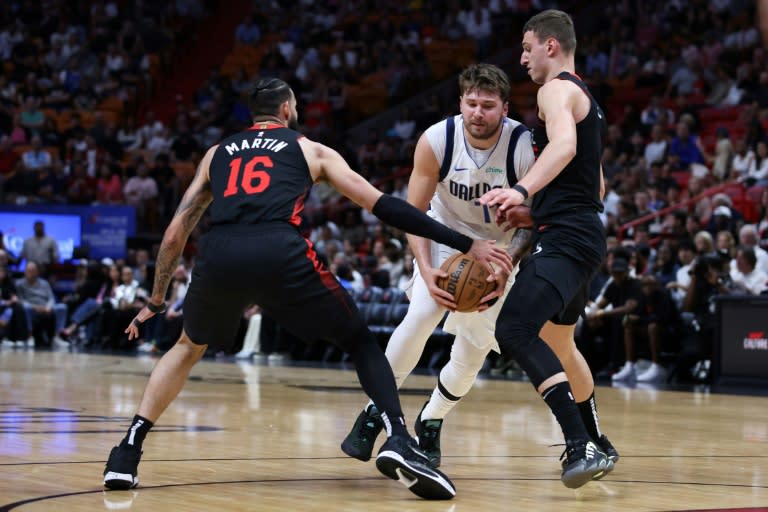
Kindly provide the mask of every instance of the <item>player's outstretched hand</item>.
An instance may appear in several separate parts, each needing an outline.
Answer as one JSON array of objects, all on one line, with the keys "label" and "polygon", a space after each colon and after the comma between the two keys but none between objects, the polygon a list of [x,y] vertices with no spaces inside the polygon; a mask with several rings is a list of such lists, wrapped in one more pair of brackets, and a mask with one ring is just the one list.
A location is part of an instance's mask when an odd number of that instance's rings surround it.
[{"label": "player's outstretched hand", "polygon": [[482,195],[479,199],[480,204],[490,207],[497,206],[496,219],[499,224],[499,219],[503,219],[507,210],[515,206],[523,204],[525,199],[521,193],[514,189],[508,188],[507,189],[497,188],[489,191]]},{"label": "player's outstretched hand", "polygon": [[148,306],[144,306],[133,319],[129,325],[124,331],[128,336],[129,340],[137,339],[139,336],[139,330],[141,325],[156,314],[149,310]]},{"label": "player's outstretched hand", "polygon": [[492,275],[501,272],[511,273],[514,263],[506,250],[497,246],[495,241],[491,240],[474,240],[471,248],[468,254],[484,265]]},{"label": "player's outstretched hand", "polygon": [[525,205],[519,205],[509,208],[501,217],[497,210],[496,223],[502,227],[505,232],[516,228],[531,228],[533,225],[533,220],[531,212],[531,208]]}]

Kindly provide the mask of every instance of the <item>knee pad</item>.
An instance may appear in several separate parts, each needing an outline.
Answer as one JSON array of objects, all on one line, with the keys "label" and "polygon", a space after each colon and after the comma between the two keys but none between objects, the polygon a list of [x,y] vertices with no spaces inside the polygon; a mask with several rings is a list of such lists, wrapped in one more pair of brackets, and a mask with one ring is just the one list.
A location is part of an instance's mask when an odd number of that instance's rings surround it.
[{"label": "knee pad", "polygon": [[525,352],[533,341],[538,338],[540,327],[536,322],[525,316],[520,307],[516,307],[508,314],[503,314],[498,317],[496,324],[496,337],[500,347],[502,354],[508,354],[517,360],[520,352]]},{"label": "knee pad", "polygon": [[521,270],[503,305],[496,322],[496,337],[501,350],[517,358],[519,353],[526,351],[531,344],[536,340],[541,329],[548,320],[563,307],[562,300],[558,291],[551,283],[537,274],[535,263],[531,263]]},{"label": "knee pad", "polygon": [[562,371],[562,366],[553,351],[539,336],[542,327],[555,311],[561,309],[562,302],[556,289],[542,278],[529,281],[530,286],[518,286],[522,280],[518,280],[508,296],[496,322],[496,337],[503,354],[508,355],[515,359],[528,376],[532,384],[537,388],[546,379]]}]

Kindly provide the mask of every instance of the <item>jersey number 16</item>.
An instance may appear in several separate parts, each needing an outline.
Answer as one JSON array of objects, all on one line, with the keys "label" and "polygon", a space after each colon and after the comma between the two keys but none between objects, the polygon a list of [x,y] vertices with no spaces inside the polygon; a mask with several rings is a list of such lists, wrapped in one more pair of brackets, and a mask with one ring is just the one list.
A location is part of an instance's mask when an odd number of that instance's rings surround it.
[{"label": "jersey number 16", "polygon": [[225,197],[234,196],[241,189],[248,195],[260,193],[264,191],[270,184],[270,176],[268,172],[262,169],[273,167],[272,159],[268,156],[255,156],[245,164],[238,187],[238,179],[241,173],[242,158],[236,158],[230,161],[230,171],[226,188],[223,195]]}]

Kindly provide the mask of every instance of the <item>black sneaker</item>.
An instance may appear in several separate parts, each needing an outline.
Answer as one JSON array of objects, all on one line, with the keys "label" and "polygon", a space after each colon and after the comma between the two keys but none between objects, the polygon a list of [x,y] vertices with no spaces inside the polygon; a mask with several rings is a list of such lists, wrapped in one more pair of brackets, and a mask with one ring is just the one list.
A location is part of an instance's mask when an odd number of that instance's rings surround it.
[{"label": "black sneaker", "polygon": [[452,499],[456,494],[455,487],[448,477],[438,470],[430,468],[428,457],[418,449],[414,440],[408,437],[395,435],[390,437],[380,449],[376,459],[376,466],[382,474],[405,485],[409,490],[421,498],[433,500],[445,500]]},{"label": "black sneaker", "polygon": [[593,441],[581,441],[573,444],[567,442],[565,451],[561,457],[562,463],[562,468],[561,480],[567,488],[578,488],[592,480],[598,480],[610,472],[614,468],[614,463],[610,460],[606,454],[601,451]]},{"label": "black sneaker", "polygon": [[437,419],[421,420],[421,412],[416,420],[415,427],[416,439],[419,447],[427,456],[431,467],[436,468],[440,466],[441,462],[440,436],[443,420]]},{"label": "black sneaker", "polygon": [[136,487],[139,482],[137,474],[137,469],[142,453],[134,449],[115,446],[111,451],[104,472],[104,486],[109,489],[114,490],[127,490]]},{"label": "black sneaker", "polygon": [[376,439],[383,427],[383,421],[380,414],[374,404],[367,410],[363,410],[357,418],[350,433],[346,437],[341,445],[342,451],[351,457],[364,461],[370,460]]},{"label": "black sneaker", "polygon": [[620,456],[619,454],[612,444],[608,439],[606,435],[602,434],[596,443],[602,452],[603,452],[607,455],[609,459],[615,463],[619,460]]}]

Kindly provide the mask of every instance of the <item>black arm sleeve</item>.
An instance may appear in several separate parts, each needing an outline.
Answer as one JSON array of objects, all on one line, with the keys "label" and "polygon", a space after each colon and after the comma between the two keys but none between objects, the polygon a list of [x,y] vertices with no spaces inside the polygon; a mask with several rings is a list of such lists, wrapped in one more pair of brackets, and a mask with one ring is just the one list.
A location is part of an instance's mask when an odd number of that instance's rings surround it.
[{"label": "black arm sleeve", "polygon": [[372,207],[372,213],[382,221],[392,226],[414,235],[425,237],[458,250],[463,253],[467,253],[472,245],[473,239],[457,232],[432,219],[409,203],[393,196],[384,193]]}]

